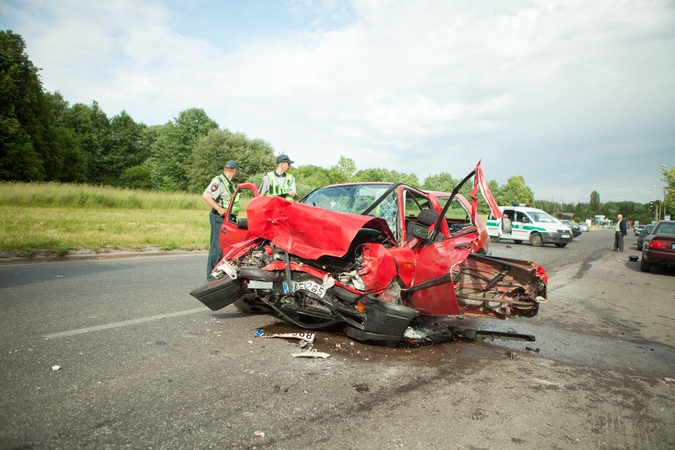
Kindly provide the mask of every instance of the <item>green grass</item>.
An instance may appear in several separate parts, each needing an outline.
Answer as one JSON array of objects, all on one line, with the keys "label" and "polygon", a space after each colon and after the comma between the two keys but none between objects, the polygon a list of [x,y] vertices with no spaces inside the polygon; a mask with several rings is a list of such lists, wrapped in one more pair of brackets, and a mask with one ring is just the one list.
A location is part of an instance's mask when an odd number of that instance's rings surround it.
[{"label": "green grass", "polygon": [[0,206],[58,207],[81,208],[147,209],[151,210],[164,209],[209,210],[200,194],[176,193],[165,193],[116,188],[112,187],[53,183],[32,183],[0,182]]},{"label": "green grass", "polygon": [[150,248],[199,250],[208,248],[210,230],[208,216],[209,208],[199,194],[150,192],[104,187],[50,183],[12,183],[0,182],[0,252],[32,257],[41,254],[55,254],[63,256],[74,250],[108,251],[113,250],[138,250]]}]

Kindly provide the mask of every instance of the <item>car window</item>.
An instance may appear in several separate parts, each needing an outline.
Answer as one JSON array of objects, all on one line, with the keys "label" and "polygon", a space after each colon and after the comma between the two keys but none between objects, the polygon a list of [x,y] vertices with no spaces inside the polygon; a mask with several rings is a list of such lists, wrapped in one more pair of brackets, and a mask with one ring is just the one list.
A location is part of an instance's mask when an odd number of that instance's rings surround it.
[{"label": "car window", "polygon": [[432,208],[429,199],[424,195],[418,192],[407,189],[404,189],[403,191],[405,210],[405,217],[417,217],[422,210]]},{"label": "car window", "polygon": [[[447,210],[445,215],[446,219],[459,220],[463,222],[470,222],[470,215],[464,207],[455,196]],[[449,197],[439,197],[438,199],[442,209],[444,208],[448,201]]]},{"label": "car window", "polygon": [[354,185],[332,186],[318,189],[309,194],[302,202],[314,206],[339,212],[344,212],[357,214],[361,214],[386,192],[390,185],[386,184],[364,184],[360,185]]},{"label": "car window", "polygon": [[675,224],[667,223],[663,223],[658,226],[658,227],[655,232],[655,234],[660,235],[671,236],[675,236]]},{"label": "car window", "polygon": [[531,221],[527,215],[522,212],[517,212],[516,215],[516,220],[517,222],[526,223],[531,223]]},{"label": "car window", "polygon": [[543,211],[530,211],[530,217],[531,215],[533,221],[535,222],[550,223],[555,223],[559,221]]}]

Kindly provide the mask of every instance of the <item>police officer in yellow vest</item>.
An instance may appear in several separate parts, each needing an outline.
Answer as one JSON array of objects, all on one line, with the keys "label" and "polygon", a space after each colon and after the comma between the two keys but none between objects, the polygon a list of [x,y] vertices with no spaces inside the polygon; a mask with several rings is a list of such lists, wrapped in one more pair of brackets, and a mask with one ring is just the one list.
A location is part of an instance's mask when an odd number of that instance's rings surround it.
[{"label": "police officer in yellow vest", "polygon": [[294,161],[291,161],[287,155],[283,154],[276,157],[277,167],[273,172],[266,173],[263,177],[261,186],[259,190],[260,195],[275,196],[281,196],[292,201],[296,196],[296,182],[294,176],[286,172],[290,169]]},{"label": "police officer in yellow vest", "polygon": [[[224,167],[223,174],[220,174],[214,178],[201,196],[212,209],[209,215],[211,231],[210,236],[210,245],[207,263],[207,281],[213,280],[211,273],[215,265],[219,262],[222,257],[221,250],[219,244],[219,237],[220,229],[224,221],[224,216],[230,200],[235,191],[235,187],[232,181],[241,168],[235,160],[229,160]],[[239,201],[241,196],[237,194],[231,211],[233,216],[238,215],[240,208]]]}]

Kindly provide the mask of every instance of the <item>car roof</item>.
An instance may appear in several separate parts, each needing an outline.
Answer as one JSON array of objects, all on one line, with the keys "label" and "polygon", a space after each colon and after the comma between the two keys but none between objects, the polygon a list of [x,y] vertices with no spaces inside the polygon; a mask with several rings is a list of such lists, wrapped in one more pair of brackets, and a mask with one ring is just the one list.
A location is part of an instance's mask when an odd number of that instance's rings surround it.
[{"label": "car roof", "polygon": [[500,211],[501,210],[506,209],[506,208],[519,210],[524,211],[544,211],[540,209],[532,207],[516,206],[499,206]]}]

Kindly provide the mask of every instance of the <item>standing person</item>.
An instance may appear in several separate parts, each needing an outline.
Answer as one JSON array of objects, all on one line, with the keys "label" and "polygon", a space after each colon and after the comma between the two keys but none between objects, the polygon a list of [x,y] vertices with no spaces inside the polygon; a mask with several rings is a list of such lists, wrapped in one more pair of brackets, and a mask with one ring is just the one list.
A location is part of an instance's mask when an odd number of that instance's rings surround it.
[{"label": "standing person", "polygon": [[615,227],[615,232],[614,251],[618,251],[623,252],[624,245],[623,242],[623,237],[627,235],[627,224],[622,215],[618,213],[617,219],[618,221]]},{"label": "standing person", "polygon": [[[241,169],[237,162],[233,160],[229,160],[224,167],[223,174],[220,174],[213,179],[202,195],[203,198],[212,209],[209,214],[210,225],[211,229],[210,236],[210,245],[207,263],[207,281],[215,280],[211,275],[212,270],[222,257],[219,245],[219,235],[229,201],[234,192],[235,187],[232,181]],[[239,211],[239,195],[236,196],[232,209],[232,214],[236,216]]]},{"label": "standing person", "polygon": [[281,196],[292,201],[296,196],[296,182],[294,177],[291,173],[286,173],[294,162],[290,160],[287,155],[283,154],[276,158],[277,166],[275,171],[267,173],[263,176],[262,183],[259,191],[260,195],[275,196]]}]

